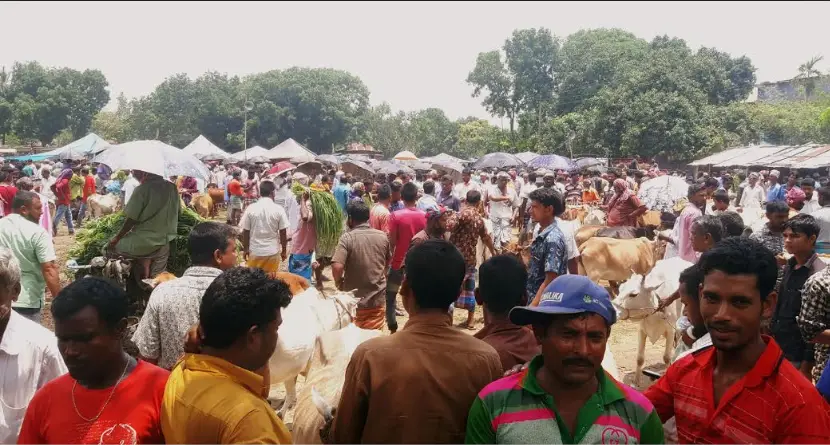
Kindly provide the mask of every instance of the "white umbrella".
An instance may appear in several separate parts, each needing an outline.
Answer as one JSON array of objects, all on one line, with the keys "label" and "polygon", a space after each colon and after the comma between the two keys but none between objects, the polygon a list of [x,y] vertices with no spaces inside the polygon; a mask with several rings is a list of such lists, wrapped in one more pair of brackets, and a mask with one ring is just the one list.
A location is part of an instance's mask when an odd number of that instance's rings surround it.
[{"label": "white umbrella", "polygon": [[210,173],[206,166],[196,158],[183,152],[177,148],[157,140],[146,140],[130,142],[113,146],[96,156],[93,161],[110,167],[113,171],[121,169],[140,170],[167,178],[171,176],[189,176],[207,181]]},{"label": "white umbrella", "polygon": [[410,151],[402,151],[397,154],[394,157],[395,160],[404,161],[409,161],[407,160],[416,161],[418,160],[417,156]]},{"label": "white umbrella", "polygon": [[680,200],[687,197],[689,187],[684,178],[665,175],[645,181],[641,184],[637,195],[644,206],[651,210],[657,210],[663,212],[671,212],[675,204]]}]

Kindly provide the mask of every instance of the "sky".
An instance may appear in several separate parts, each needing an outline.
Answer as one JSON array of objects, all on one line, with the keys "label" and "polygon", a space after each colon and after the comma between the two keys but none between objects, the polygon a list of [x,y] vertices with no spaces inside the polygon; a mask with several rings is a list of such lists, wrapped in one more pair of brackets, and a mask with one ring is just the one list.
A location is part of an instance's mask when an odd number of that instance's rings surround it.
[{"label": "sky", "polygon": [[[100,69],[109,81],[112,100],[122,91],[130,98],[148,94],[169,75],[183,72],[194,78],[209,70],[238,76],[294,66],[337,68],[358,75],[369,88],[373,106],[387,101],[394,110],[412,111],[430,107],[442,108],[452,120],[467,116],[490,118],[465,80],[479,53],[500,48],[515,28],[547,27],[561,39],[581,29],[619,27],[648,40],[663,34],[683,38],[693,48],[704,46],[751,58],[759,82],[789,79],[797,74],[798,65],[827,50],[826,21],[830,14],[830,2],[450,2],[271,2],[134,2],[0,2],[0,66],[10,67],[16,61],[34,60],[46,65]],[[824,72],[830,67],[830,53],[818,67]]]}]

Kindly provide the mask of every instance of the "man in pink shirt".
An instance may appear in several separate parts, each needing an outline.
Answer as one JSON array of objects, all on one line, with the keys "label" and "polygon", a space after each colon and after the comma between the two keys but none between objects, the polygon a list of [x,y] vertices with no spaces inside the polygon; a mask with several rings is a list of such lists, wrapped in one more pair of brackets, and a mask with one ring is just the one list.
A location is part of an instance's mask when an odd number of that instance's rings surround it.
[{"label": "man in pink shirt", "polygon": [[389,232],[389,223],[391,199],[391,189],[389,185],[385,184],[379,189],[377,196],[378,201],[371,210],[369,223],[370,227],[384,232],[388,234]]},{"label": "man in pink shirt", "polygon": [[404,208],[391,213],[389,220],[389,236],[391,248],[393,255],[387,280],[386,297],[386,317],[387,325],[391,333],[395,333],[397,329],[396,310],[397,295],[403,278],[403,263],[413,236],[426,227],[426,213],[417,208],[417,199],[418,189],[416,185],[410,182],[403,185],[401,192]]},{"label": "man in pink shirt", "polygon": [[682,211],[676,222],[678,225],[678,238],[677,242],[678,256],[684,260],[694,263],[699,259],[700,253],[694,250],[692,239],[693,238],[692,227],[695,220],[702,215],[702,210],[706,203],[706,190],[703,184],[696,183],[689,186],[688,193],[688,198],[689,202]]}]

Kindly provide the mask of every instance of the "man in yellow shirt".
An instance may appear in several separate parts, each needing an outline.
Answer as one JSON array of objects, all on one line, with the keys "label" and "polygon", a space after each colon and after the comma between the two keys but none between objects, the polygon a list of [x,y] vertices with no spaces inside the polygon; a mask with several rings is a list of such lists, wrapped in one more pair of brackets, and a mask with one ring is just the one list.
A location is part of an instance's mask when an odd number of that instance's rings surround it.
[{"label": "man in yellow shirt", "polygon": [[174,368],[167,383],[162,404],[161,426],[166,443],[260,444],[284,444],[293,442],[290,434],[262,394],[263,387],[268,383],[256,371],[266,366],[276,346],[278,329],[281,323],[281,309],[290,303],[290,291],[284,282],[270,278],[260,269],[237,267],[228,270],[216,278],[206,291],[200,304],[199,321],[201,353],[184,355]]}]

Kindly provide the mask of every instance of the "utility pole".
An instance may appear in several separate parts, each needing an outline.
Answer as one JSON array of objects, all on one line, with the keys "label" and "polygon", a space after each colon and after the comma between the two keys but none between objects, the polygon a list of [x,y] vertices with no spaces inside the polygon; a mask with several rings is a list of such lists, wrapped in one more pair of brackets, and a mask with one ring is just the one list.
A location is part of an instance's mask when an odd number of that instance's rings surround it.
[{"label": "utility pole", "polygon": [[253,109],[253,104],[248,100],[246,95],[246,100],[244,104],[244,119],[243,132],[244,142],[243,147],[244,147],[243,151],[244,163],[247,163],[247,113]]}]

